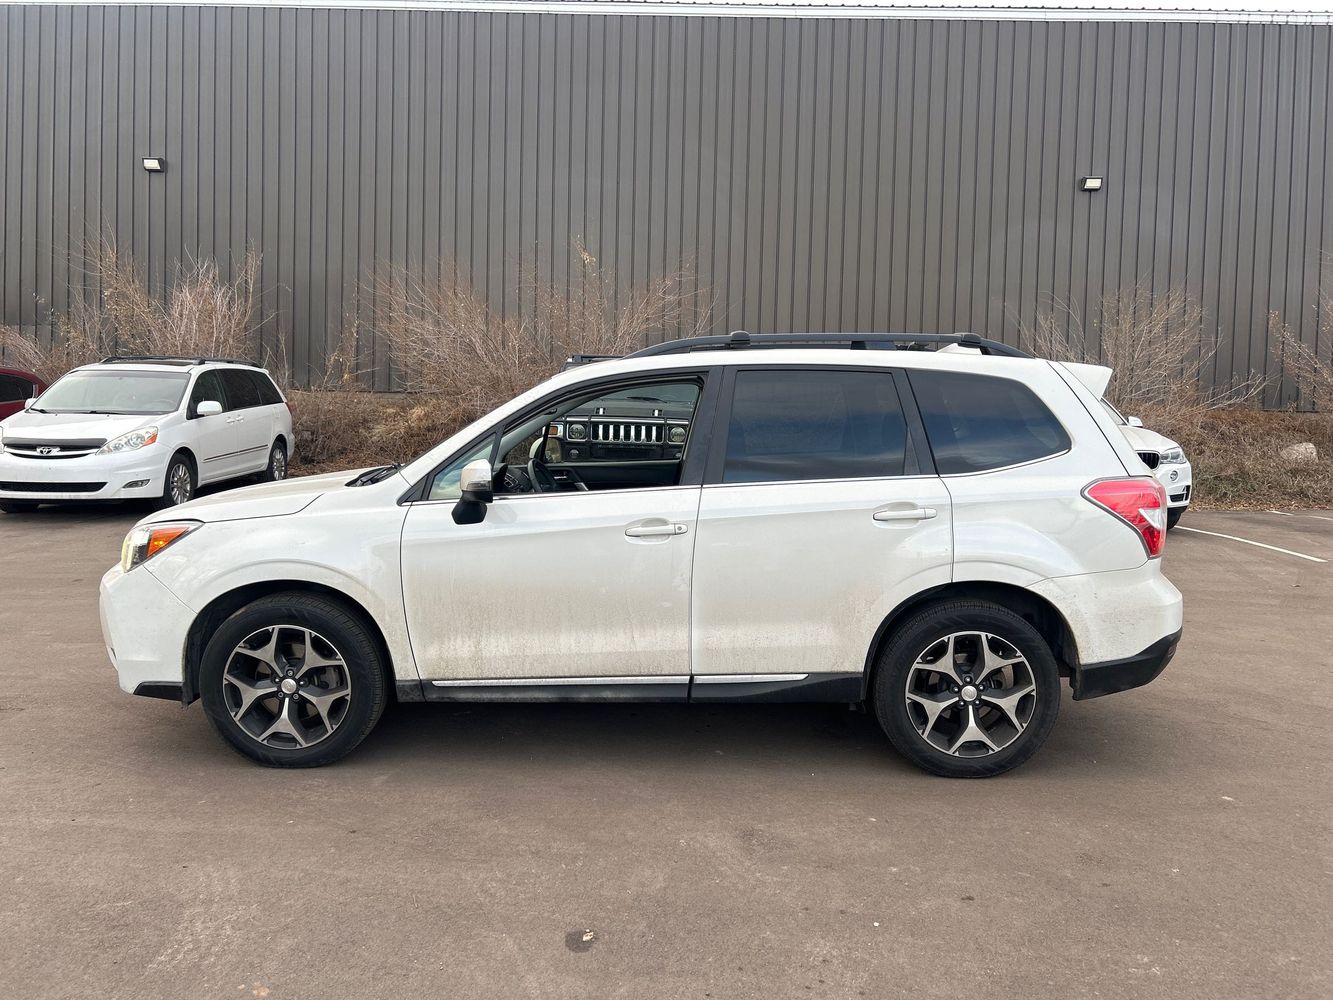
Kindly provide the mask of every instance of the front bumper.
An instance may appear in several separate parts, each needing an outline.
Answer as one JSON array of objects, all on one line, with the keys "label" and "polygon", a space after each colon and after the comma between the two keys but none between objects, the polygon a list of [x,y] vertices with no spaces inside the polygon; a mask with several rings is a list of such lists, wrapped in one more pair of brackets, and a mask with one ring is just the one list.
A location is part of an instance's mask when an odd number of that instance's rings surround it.
[{"label": "front bumper", "polygon": [[168,455],[158,444],[137,451],[123,454],[85,456],[77,458],[53,459],[30,458],[0,453],[0,500],[16,500],[42,503],[156,498],[163,494]]},{"label": "front bumper", "polygon": [[1152,473],[1167,491],[1169,507],[1188,507],[1192,498],[1192,465],[1186,462],[1181,464],[1160,465]]},{"label": "front bumper", "polygon": [[101,580],[99,607],[103,638],[123,691],[157,697],[168,697],[171,690],[179,697],[182,684],[187,637],[196,614],[171,593],[151,572],[141,566],[126,572],[118,565],[108,570]]},{"label": "front bumper", "polygon": [[1144,686],[1159,676],[1174,656],[1183,630],[1178,630],[1172,634],[1161,638],[1134,656],[1116,660],[1083,664],[1073,669],[1072,684],[1074,700],[1084,700]]}]

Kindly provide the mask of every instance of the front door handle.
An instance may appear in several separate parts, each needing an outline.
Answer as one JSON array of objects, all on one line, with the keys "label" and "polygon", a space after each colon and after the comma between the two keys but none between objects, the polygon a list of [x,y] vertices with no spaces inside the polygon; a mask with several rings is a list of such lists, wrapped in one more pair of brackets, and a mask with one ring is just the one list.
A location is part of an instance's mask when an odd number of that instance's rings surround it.
[{"label": "front door handle", "polygon": [[686,533],[688,528],[687,524],[671,522],[651,522],[632,525],[627,527],[624,532],[627,537],[633,538],[656,537],[667,537]]},{"label": "front door handle", "polygon": [[882,522],[905,521],[917,521],[937,517],[937,509],[928,507],[913,507],[905,509],[888,509],[875,511],[872,516],[875,521]]}]

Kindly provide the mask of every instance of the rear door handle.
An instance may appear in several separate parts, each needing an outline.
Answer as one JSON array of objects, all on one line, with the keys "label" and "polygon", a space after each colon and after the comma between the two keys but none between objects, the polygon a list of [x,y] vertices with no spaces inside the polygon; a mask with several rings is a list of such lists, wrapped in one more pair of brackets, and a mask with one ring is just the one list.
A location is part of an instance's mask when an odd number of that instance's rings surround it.
[{"label": "rear door handle", "polygon": [[628,526],[624,532],[627,537],[633,538],[656,537],[667,537],[686,533],[688,528],[687,524],[670,522],[651,522],[632,525]]},{"label": "rear door handle", "polygon": [[875,511],[872,516],[874,520],[879,522],[912,521],[924,520],[937,516],[937,509],[928,507],[914,507],[906,509],[888,509]]}]

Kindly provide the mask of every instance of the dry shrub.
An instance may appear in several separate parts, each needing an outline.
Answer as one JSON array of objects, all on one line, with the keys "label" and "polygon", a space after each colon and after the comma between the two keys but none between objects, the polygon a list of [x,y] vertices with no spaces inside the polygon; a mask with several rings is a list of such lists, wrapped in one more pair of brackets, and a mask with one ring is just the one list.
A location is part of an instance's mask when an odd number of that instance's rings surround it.
[{"label": "dry shrub", "polygon": [[133,258],[108,240],[92,247],[85,263],[99,294],[91,298],[74,297],[68,315],[59,318],[58,335],[51,346],[42,345],[12,329],[0,329],[0,346],[10,363],[31,370],[49,383],[70,369],[116,353],[190,357],[227,357],[262,361],[272,367],[283,368],[281,357],[259,358],[257,302],[260,255],[249,249],[230,280],[221,278],[216,262],[204,260],[179,263],[171,286],[163,296],[153,296],[144,274]]},{"label": "dry shrub", "polygon": [[1263,379],[1254,375],[1224,390],[1205,390],[1201,384],[1204,371],[1210,367],[1219,347],[1218,333],[1205,330],[1203,306],[1187,292],[1175,287],[1156,293],[1141,284],[1104,297],[1093,311],[1092,330],[1086,329],[1075,308],[1056,299],[1039,311],[1033,324],[1020,324],[1020,339],[1029,351],[1044,358],[1109,365],[1114,370],[1105,396],[1122,409],[1140,410],[1151,407],[1160,414],[1184,414],[1249,401],[1264,389]]},{"label": "dry shrub", "polygon": [[708,327],[712,304],[709,296],[692,285],[689,269],[652,279],[644,287],[622,288],[585,246],[575,240],[570,282],[558,285],[540,281],[533,270],[522,279],[520,294],[531,305],[516,316],[499,316],[454,267],[423,276],[401,266],[383,266],[375,278],[375,328],[387,343],[396,374],[406,392],[443,395],[458,409],[460,419],[477,416],[552,375],[569,354],[624,354],[645,345],[653,333],[668,338],[696,335]]}]

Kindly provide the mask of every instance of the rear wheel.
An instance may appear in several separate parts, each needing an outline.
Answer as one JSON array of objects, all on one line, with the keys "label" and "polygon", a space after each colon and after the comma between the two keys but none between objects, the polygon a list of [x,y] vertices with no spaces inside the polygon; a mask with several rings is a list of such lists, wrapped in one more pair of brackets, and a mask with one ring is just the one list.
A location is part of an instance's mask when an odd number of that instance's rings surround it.
[{"label": "rear wheel", "polygon": [[272,482],[284,480],[287,476],[287,454],[285,445],[280,440],[274,442],[271,449],[268,464],[262,476],[263,481]]},{"label": "rear wheel", "polygon": [[1010,770],[1030,758],[1045,741],[1055,722],[1061,697],[1059,671],[1048,644],[1030,623],[1003,606],[977,601],[961,601],[934,606],[915,614],[903,625],[878,657],[873,693],[877,718],[895,748],[923,769],[946,777],[989,777]]},{"label": "rear wheel", "polygon": [[32,512],[38,509],[39,503],[35,502],[21,501],[5,501],[0,503],[0,510],[7,514],[15,514]]},{"label": "rear wheel", "polygon": [[330,763],[344,756],[360,743],[378,721],[388,695],[382,656],[365,623],[337,602],[315,595],[289,593],[263,598],[237,611],[218,628],[205,647],[198,685],[206,714],[219,734],[237,751],[256,762],[277,767],[311,767]]},{"label": "rear wheel", "polygon": [[1185,507],[1177,507],[1175,508],[1168,508],[1167,517],[1167,526],[1168,530],[1176,527],[1185,512],[1189,508]]},{"label": "rear wheel", "polygon": [[178,453],[171,458],[165,477],[163,494],[155,503],[156,509],[166,509],[185,503],[194,498],[197,485],[197,480],[193,464],[185,453]]}]

